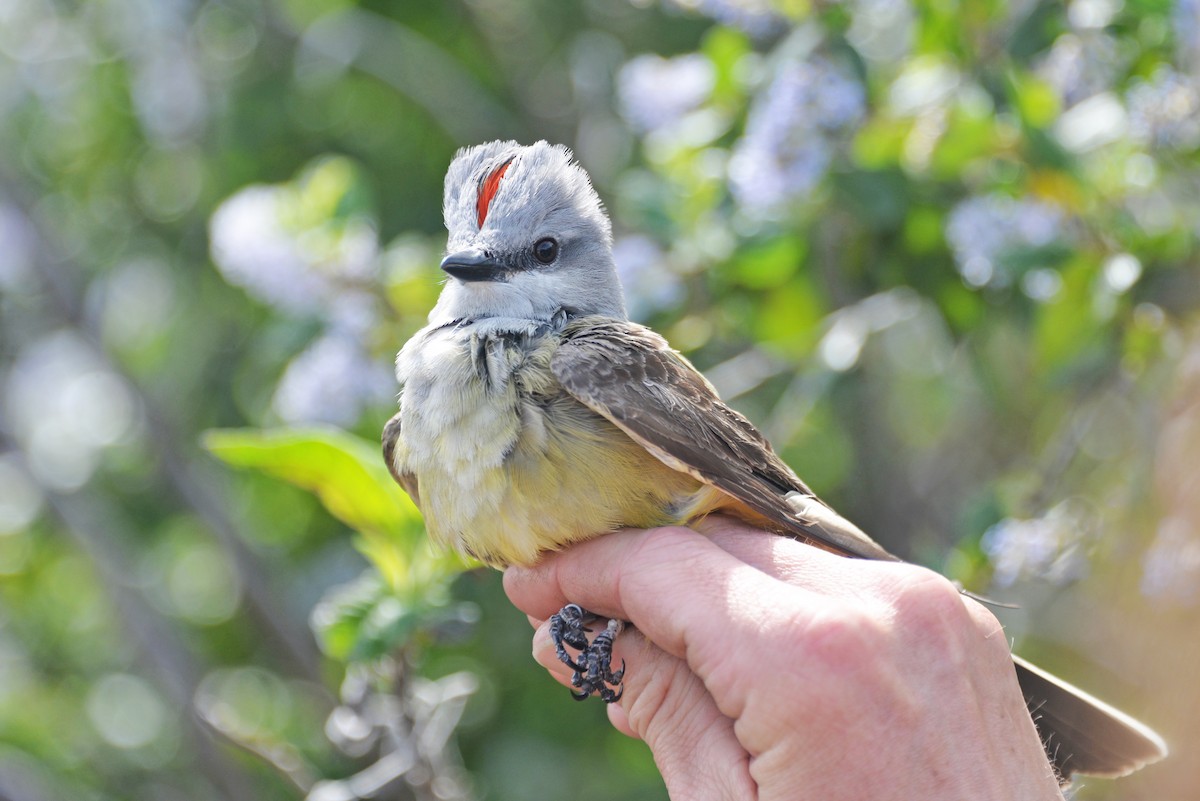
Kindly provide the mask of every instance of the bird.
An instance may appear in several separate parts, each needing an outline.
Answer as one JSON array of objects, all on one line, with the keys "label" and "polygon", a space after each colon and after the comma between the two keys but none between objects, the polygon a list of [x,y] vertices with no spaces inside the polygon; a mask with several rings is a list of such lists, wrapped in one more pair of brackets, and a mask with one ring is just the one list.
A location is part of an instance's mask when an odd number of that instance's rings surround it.
[{"label": "bird", "polygon": [[[765,530],[852,558],[901,561],[824,502],[784,463],[754,424],[722,401],[711,383],[658,333],[629,319],[613,257],[611,223],[588,174],[564,145],[495,141],[459,150],[446,171],[443,205],[448,247],[440,266],[448,278],[425,326],[408,339],[396,357],[396,375],[401,387],[399,412],[383,428],[383,454],[389,470],[422,511],[431,540],[496,567],[534,564],[542,554],[616,529],[684,525],[714,513],[728,514]],[[1166,755],[1163,739],[1140,722],[1014,655],[1014,670],[1057,775],[1122,775]],[[586,637],[587,611],[571,603],[550,621],[560,658],[573,669],[577,698],[595,694],[618,701],[624,669],[612,670],[611,645],[622,624],[614,620],[590,643]]]}]

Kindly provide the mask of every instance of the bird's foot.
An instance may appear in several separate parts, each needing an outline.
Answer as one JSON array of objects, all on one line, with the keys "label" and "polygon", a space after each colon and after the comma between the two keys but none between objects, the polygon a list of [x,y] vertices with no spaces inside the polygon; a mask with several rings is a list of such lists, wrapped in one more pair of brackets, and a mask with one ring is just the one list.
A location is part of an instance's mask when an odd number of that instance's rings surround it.
[{"label": "bird's foot", "polygon": [[[603,630],[589,644],[586,634],[592,630],[585,626],[585,621],[596,617],[576,604],[569,604],[550,618],[550,634],[559,659],[573,670],[572,686],[578,689],[571,693],[579,701],[596,694],[609,704],[618,701],[624,692],[621,686],[625,668],[623,660],[620,670],[612,671],[612,650],[615,639],[625,627],[623,621],[611,619]],[[573,659],[567,650],[567,646],[578,652]]]},{"label": "bird's foot", "polygon": [[556,649],[557,658],[578,674],[586,669],[571,658],[566,649],[569,646],[582,654],[588,649],[589,645],[586,634],[592,630],[583,625],[586,618],[594,617],[576,604],[568,604],[550,618],[549,632]]}]

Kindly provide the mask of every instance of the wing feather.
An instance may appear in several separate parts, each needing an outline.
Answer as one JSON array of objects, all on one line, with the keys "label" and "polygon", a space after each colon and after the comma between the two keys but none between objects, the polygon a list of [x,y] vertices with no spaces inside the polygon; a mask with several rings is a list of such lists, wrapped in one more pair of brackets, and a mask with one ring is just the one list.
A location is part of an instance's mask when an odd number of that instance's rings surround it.
[{"label": "wing feather", "polygon": [[609,420],[665,464],[725,492],[790,533],[846,555],[892,561],[894,557],[820,500],[776,454],[767,439],[744,417],[721,401],[712,385],[658,334],[635,323],[600,317],[583,317],[566,325],[550,366],[564,388],[575,398]]},{"label": "wing feather", "polygon": [[396,413],[385,426],[382,433],[382,446],[384,459],[389,471],[396,482],[409,494],[415,505],[420,509],[420,500],[417,476],[411,473],[401,472],[397,469],[395,462],[395,451],[401,432],[401,413]]}]

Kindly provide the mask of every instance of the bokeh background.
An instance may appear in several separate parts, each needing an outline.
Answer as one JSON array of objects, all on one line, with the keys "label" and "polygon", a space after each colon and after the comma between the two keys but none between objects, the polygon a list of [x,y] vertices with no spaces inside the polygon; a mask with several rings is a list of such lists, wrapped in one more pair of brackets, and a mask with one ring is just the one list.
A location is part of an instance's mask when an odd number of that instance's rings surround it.
[{"label": "bokeh background", "polygon": [[633,317],[658,327],[758,424],[813,487],[890,548],[1022,608],[1000,612],[1019,651],[1155,725],[1175,749],[1172,759],[1119,782],[1084,780],[1077,798],[1185,800],[1200,794],[1200,421],[1200,5],[1194,0],[470,0],[6,0],[0,3],[0,796],[7,799],[664,798],[646,749],[608,729],[600,704],[575,704],[529,659],[529,626],[505,601],[494,572],[467,572],[423,549],[417,514],[381,472],[377,433],[394,409],[393,353],[421,323],[439,288],[441,178],[457,147],[499,137],[569,143],[607,201]]}]

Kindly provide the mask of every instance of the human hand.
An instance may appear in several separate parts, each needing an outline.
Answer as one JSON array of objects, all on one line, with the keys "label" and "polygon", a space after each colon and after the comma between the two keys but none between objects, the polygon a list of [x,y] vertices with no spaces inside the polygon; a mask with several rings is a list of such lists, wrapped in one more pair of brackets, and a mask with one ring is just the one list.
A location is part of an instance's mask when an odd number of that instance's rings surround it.
[{"label": "human hand", "polygon": [[509,568],[503,581],[510,598],[536,625],[534,656],[566,685],[571,672],[557,660],[544,620],[568,602],[635,624],[617,639],[616,656],[627,663],[624,697],[607,709],[615,727],[648,743],[671,796],[680,799],[903,799],[1063,799],[1019,689],[1003,630],[993,615],[932,571],[912,565],[849,559],[715,515],[694,525],[706,538],[684,528],[618,531],[549,555],[533,568]]}]

